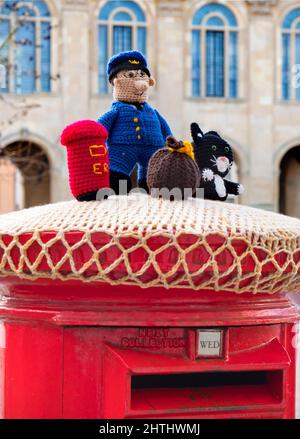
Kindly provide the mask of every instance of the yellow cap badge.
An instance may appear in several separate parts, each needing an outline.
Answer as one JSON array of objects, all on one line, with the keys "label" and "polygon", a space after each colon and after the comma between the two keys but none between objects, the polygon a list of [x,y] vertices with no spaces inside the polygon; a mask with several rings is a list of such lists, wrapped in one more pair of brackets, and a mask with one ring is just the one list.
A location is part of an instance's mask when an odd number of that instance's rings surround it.
[{"label": "yellow cap badge", "polygon": [[140,61],[136,60],[128,60],[129,63],[137,65],[140,64]]}]

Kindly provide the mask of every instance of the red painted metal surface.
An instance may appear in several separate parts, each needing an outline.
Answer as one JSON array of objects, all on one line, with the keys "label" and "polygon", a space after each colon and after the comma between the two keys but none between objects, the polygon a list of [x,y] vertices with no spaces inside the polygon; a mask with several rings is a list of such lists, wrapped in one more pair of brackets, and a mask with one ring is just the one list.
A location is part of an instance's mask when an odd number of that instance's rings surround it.
[{"label": "red painted metal surface", "polygon": [[[85,284],[73,281],[66,282],[46,280],[29,281],[10,277],[1,280],[0,325],[0,415],[6,418],[249,418],[293,418],[295,414],[295,350],[293,346],[294,324],[299,316],[299,309],[287,295],[237,295],[233,293],[156,288],[143,290],[138,287],[97,284]],[[222,329],[224,333],[222,358],[196,358],[196,330],[202,328]]]}]

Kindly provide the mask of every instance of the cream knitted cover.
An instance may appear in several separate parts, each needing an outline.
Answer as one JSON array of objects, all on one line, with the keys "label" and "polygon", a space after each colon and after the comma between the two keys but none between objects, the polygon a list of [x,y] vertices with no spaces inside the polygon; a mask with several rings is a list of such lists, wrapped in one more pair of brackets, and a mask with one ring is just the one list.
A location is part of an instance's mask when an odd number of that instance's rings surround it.
[{"label": "cream knitted cover", "polygon": [[300,220],[282,215],[240,205],[192,199],[185,201],[158,200],[145,195],[133,195],[122,197],[112,197],[107,200],[81,203],[72,201],[36,207],[0,216],[0,276],[16,275],[22,278],[34,279],[43,277],[62,280],[75,279],[87,282],[98,281],[114,284],[134,284],[142,287],[159,286],[181,288],[223,290],[237,292],[261,292],[300,291]]}]

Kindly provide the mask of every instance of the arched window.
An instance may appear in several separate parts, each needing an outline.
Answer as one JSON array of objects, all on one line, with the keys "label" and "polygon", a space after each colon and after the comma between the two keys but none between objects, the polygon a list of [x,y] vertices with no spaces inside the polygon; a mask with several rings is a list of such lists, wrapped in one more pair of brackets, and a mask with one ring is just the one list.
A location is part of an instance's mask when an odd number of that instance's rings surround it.
[{"label": "arched window", "polygon": [[100,11],[98,19],[98,65],[99,87],[100,93],[105,94],[108,92],[108,85],[106,71],[106,66],[109,58],[113,55],[119,52],[129,50],[138,50],[146,55],[146,18],[144,13],[138,4],[130,0],[110,0],[104,5]]},{"label": "arched window", "polygon": [[193,17],[192,26],[192,96],[211,97],[225,97],[236,98],[238,95],[238,55],[237,51],[238,39],[238,28],[237,21],[233,13],[225,5],[214,3],[209,3],[197,10]]},{"label": "arched window", "polygon": [[295,73],[292,68],[296,65],[300,65],[300,7],[289,12],[284,19],[282,25],[282,99],[287,100],[300,100],[300,87],[293,86],[293,76]]},{"label": "arched window", "polygon": [[6,66],[7,71],[6,78],[6,86],[4,91],[20,94],[30,94],[36,92],[51,92],[51,18],[49,10],[46,4],[43,0],[37,0],[33,1],[27,0],[5,0],[0,7],[0,63]]},{"label": "arched window", "polygon": [[279,206],[279,211],[284,214],[295,217],[300,218],[300,146],[295,146],[286,152],[280,163],[280,183]]}]

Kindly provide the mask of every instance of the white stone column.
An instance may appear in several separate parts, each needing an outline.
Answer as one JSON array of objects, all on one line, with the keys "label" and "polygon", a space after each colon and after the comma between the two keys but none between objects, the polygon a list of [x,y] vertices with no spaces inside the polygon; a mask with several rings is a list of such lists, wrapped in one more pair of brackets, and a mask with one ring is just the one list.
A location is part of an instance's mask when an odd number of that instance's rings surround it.
[{"label": "white stone column", "polygon": [[158,109],[168,121],[175,136],[182,136],[183,130],[183,118],[184,80],[184,33],[183,4],[182,0],[160,0],[158,4],[157,43],[157,73],[156,100]]},{"label": "white stone column", "polygon": [[87,118],[89,111],[89,33],[90,26],[89,17],[88,4],[86,0],[64,0],[62,15],[62,65],[61,72],[63,112],[64,124],[81,119]]},{"label": "white stone column", "polygon": [[250,177],[248,183],[252,186],[247,188],[249,192],[248,201],[250,204],[271,209],[275,209],[273,191],[274,180],[272,163],[273,147],[273,116],[275,93],[275,53],[274,20],[272,14],[272,6],[274,6],[274,1],[266,2],[249,1],[250,6],[249,31],[249,81],[248,85],[249,107],[249,136],[248,143],[250,150]]}]

